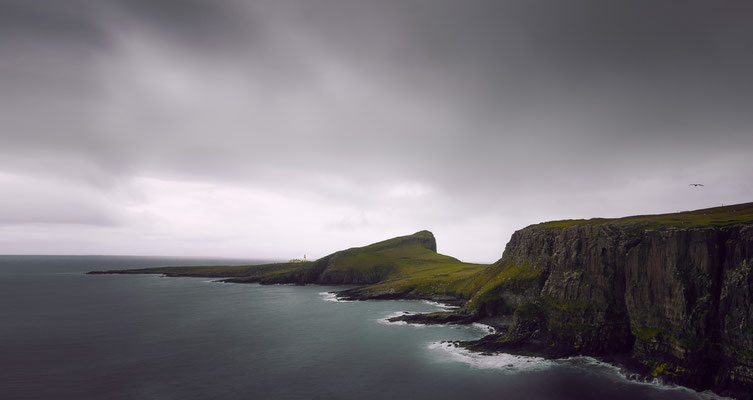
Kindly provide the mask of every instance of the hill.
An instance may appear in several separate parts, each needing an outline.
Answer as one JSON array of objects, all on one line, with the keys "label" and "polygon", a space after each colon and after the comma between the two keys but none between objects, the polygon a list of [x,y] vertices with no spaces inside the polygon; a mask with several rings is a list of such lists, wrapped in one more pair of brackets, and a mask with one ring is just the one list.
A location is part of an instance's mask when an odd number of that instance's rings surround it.
[{"label": "hill", "polygon": [[106,271],[93,271],[92,274],[162,274],[166,276],[178,276],[224,278],[223,282],[275,284],[282,283],[307,284],[357,284],[364,285],[384,283],[386,285],[377,287],[371,295],[363,295],[362,298],[414,297],[419,298],[434,298],[438,296],[445,300],[455,299],[456,283],[484,269],[487,265],[464,263],[455,258],[437,253],[436,239],[430,231],[421,231],[413,234],[394,238],[364,246],[338,251],[312,262],[233,266],[185,266]]}]

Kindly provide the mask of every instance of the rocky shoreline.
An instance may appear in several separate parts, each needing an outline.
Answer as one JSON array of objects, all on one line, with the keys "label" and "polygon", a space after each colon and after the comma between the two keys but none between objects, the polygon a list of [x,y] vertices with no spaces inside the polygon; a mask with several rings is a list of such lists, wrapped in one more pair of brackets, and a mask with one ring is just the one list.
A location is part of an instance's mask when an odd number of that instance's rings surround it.
[{"label": "rocky shoreline", "polygon": [[744,387],[725,386],[717,387],[701,384],[697,380],[691,379],[684,380],[655,371],[655,366],[641,362],[630,350],[628,346],[624,346],[622,351],[614,351],[608,348],[601,352],[580,348],[567,344],[553,343],[547,333],[531,322],[528,316],[511,314],[505,315],[482,315],[476,312],[468,311],[467,300],[440,296],[420,296],[382,293],[372,297],[366,296],[357,288],[336,292],[332,292],[341,300],[428,300],[455,306],[457,310],[414,314],[406,314],[388,318],[388,322],[402,322],[427,325],[448,324],[464,325],[478,323],[492,327],[494,332],[474,341],[454,341],[442,342],[483,355],[506,354],[547,359],[561,359],[582,356],[590,357],[619,369],[628,379],[640,382],[682,386],[699,391],[710,391],[719,396],[748,400],[753,399],[753,394]]},{"label": "rocky shoreline", "polygon": [[551,360],[586,356],[617,368],[628,380],[644,383],[681,386],[701,391],[710,391],[718,396],[746,400],[753,399],[753,394],[744,389],[728,388],[717,390],[695,386],[691,383],[687,384],[673,380],[665,379],[662,375],[653,374],[651,368],[633,357],[630,352],[598,354],[585,354],[560,346],[552,346],[544,341],[516,338],[508,333],[513,324],[512,316],[481,317],[450,311],[415,314],[411,313],[388,318],[388,322],[405,322],[411,324],[433,325],[438,324],[454,324],[463,325],[477,323],[490,326],[495,331],[477,340],[467,341],[442,341],[441,343],[463,349],[483,355],[492,356],[498,354],[507,354],[528,357],[535,357]]}]

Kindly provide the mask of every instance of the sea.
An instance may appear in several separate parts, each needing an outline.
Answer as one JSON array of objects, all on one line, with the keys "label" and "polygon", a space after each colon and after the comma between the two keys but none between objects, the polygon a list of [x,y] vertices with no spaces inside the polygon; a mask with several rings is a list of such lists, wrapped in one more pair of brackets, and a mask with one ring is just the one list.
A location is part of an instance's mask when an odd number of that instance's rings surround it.
[{"label": "sea", "polygon": [[427,326],[387,322],[389,316],[445,310],[445,305],[423,301],[339,301],[330,293],[344,287],[241,284],[219,283],[207,278],[168,278],[155,275],[85,275],[86,271],[180,265],[221,265],[259,263],[263,260],[93,256],[0,256],[0,399],[183,399],[483,399],[711,399],[720,397],[654,381],[635,381],[617,368],[583,356],[555,361],[501,354],[484,356],[459,349],[446,341],[478,339],[489,332],[487,325]]}]

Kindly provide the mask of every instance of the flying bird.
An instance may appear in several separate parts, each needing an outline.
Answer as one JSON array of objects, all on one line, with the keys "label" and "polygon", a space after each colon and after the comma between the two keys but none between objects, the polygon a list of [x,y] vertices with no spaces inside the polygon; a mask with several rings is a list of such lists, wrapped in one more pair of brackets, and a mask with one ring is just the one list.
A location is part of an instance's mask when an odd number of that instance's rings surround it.
[{"label": "flying bird", "polygon": [[699,186],[703,187],[705,185],[698,183],[692,183],[688,185],[690,186],[699,187]]}]

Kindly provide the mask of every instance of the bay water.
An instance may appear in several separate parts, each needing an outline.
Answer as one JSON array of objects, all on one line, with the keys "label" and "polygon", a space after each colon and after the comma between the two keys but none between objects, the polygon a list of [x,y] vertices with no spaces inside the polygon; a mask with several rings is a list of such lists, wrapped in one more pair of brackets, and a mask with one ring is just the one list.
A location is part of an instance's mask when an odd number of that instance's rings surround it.
[{"label": "bay water", "polygon": [[583,357],[552,361],[506,355],[482,355],[462,351],[442,341],[479,339],[489,331],[486,326],[428,326],[388,323],[385,318],[405,312],[431,312],[444,308],[440,304],[417,301],[336,301],[330,292],[344,287],[241,284],[224,284],[201,278],[166,278],[155,275],[85,275],[86,271],[178,265],[218,265],[258,263],[262,260],[92,256],[0,256],[0,399],[442,399],[492,398],[499,399],[716,399],[712,392],[700,393],[682,388],[629,380],[614,367]]}]

